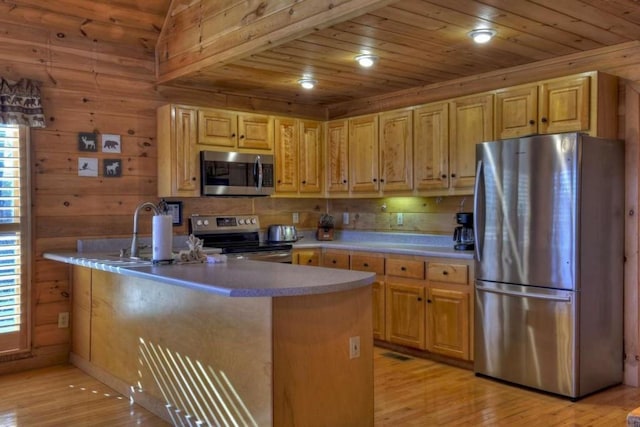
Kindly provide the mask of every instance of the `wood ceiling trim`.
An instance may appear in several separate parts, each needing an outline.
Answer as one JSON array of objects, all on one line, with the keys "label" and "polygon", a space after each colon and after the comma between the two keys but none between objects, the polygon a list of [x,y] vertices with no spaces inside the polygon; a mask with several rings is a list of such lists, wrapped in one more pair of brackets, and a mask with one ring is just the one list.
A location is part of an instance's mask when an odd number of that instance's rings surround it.
[{"label": "wood ceiling trim", "polygon": [[[291,6],[276,13],[258,19],[220,36],[201,41],[186,53],[173,56],[160,47],[158,58],[158,83],[165,83],[173,79],[195,72],[204,67],[217,66],[280,45],[289,41],[369,11],[391,4],[398,0],[345,0],[339,3],[335,0],[311,0],[299,1],[291,0]],[[166,45],[166,41],[160,41],[158,46]],[[238,24],[231,23],[231,28]],[[197,31],[192,28],[189,32]],[[177,37],[184,37],[180,33]]]},{"label": "wood ceiling trim", "polygon": [[426,103],[512,86],[529,83],[535,80],[541,80],[564,76],[570,73],[576,73],[595,70],[618,74],[613,72],[619,67],[626,67],[640,62],[640,41],[633,41],[537,62],[448,81],[371,97],[340,103],[336,103],[328,106],[328,115],[331,120]]}]

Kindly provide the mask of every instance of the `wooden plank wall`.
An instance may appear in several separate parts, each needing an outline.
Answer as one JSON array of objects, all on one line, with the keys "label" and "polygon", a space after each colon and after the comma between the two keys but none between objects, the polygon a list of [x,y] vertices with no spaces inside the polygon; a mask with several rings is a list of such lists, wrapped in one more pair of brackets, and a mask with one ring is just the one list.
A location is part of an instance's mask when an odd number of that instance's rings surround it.
[{"label": "wooden plank wall", "polygon": [[[77,239],[113,235],[129,235],[132,228],[132,213],[139,201],[149,199],[156,200],[156,107],[165,102],[154,90],[154,56],[143,49],[101,43],[79,36],[51,33],[37,27],[16,26],[3,21],[3,30],[0,36],[0,75],[8,79],[31,78],[42,82],[43,104],[47,120],[47,129],[31,131],[32,150],[30,163],[34,187],[32,207],[34,236],[33,243],[34,264],[31,301],[33,309],[32,324],[33,354],[29,358],[0,364],[0,373],[67,361],[69,346],[69,329],[57,328],[58,313],[70,311],[69,271],[66,265],[42,259],[42,252],[49,250],[75,249]],[[118,154],[79,152],[78,147],[78,132],[91,132],[117,134],[121,136],[122,152]],[[78,160],[79,156],[98,158],[100,169],[104,158],[122,159],[123,176],[118,178],[86,177],[78,177]],[[151,224],[143,224],[142,231],[148,234]]]}]

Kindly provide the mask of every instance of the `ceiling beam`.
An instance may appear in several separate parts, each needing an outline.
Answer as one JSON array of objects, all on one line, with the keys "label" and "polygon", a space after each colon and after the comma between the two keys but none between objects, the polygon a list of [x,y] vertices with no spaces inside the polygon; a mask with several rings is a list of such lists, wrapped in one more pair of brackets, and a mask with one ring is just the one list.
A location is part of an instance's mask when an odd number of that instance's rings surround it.
[{"label": "ceiling beam", "polygon": [[[397,0],[280,0],[210,2],[226,5],[226,10],[207,7],[207,2],[201,1],[189,1],[185,7],[185,1],[172,1],[156,50],[157,72],[158,83],[165,84],[208,67],[217,67],[277,46],[295,39],[397,2]],[[190,19],[180,19],[187,15]]]}]

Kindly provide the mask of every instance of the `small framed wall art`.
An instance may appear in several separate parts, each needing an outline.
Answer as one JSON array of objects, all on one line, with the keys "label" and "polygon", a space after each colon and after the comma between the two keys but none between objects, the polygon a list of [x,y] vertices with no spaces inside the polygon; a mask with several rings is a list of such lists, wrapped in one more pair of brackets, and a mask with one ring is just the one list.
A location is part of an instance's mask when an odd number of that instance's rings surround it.
[{"label": "small framed wall art", "polygon": [[101,134],[101,146],[102,152],[111,153],[121,153],[121,140],[120,135],[110,134]]},{"label": "small framed wall art", "polygon": [[97,134],[93,133],[78,133],[78,150],[88,152],[97,152]]},{"label": "small framed wall art", "polygon": [[78,176],[98,177],[98,158],[92,158],[78,157]]},{"label": "small framed wall art", "polygon": [[166,203],[169,213],[172,217],[172,225],[177,226],[182,225],[182,202],[178,201],[168,201],[164,203]]},{"label": "small framed wall art", "polygon": [[122,163],[121,159],[103,159],[103,177],[118,177],[122,176]]}]

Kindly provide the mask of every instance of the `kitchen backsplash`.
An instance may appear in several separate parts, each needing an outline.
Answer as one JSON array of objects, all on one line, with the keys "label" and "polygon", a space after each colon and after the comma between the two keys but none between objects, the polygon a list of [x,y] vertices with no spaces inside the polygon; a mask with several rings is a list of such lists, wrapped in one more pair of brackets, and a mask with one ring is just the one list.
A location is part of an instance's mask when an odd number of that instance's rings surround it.
[{"label": "kitchen backsplash", "polygon": [[[298,213],[298,222],[296,226],[301,229],[315,229],[320,215],[326,212],[333,215],[336,229],[371,231],[388,231],[435,234],[450,234],[456,225],[455,213],[462,211],[472,211],[472,196],[452,196],[448,197],[392,197],[369,199],[312,199],[290,198],[209,198],[183,199],[183,226],[174,228],[176,234],[189,232],[186,220],[192,213],[221,215],[228,214],[257,214],[263,228],[271,224],[293,224],[293,213]],[[348,213],[348,224],[343,223],[344,213]],[[401,214],[402,225],[398,224],[398,214]]]}]

